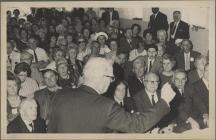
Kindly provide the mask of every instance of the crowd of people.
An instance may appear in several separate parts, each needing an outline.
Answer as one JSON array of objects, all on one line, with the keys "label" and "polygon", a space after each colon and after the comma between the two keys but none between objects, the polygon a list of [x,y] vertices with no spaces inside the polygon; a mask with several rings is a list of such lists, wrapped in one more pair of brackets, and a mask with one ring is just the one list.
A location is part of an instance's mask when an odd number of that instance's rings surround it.
[{"label": "crowd of people", "polygon": [[20,12],[18,8],[13,11],[7,11],[7,123],[7,133],[83,133],[98,133],[102,132],[115,133],[129,132],[152,133],[181,133],[188,130],[196,128],[203,129],[209,127],[209,76],[208,71],[209,67],[208,58],[208,54],[204,54],[193,50],[193,43],[190,39],[190,28],[189,24],[181,20],[181,11],[173,11],[173,22],[168,23],[167,16],[156,7],[153,7],[148,26],[141,34],[142,29],[139,24],[133,24],[129,27],[125,28],[121,28],[121,18],[117,10],[113,8],[101,8],[102,14],[98,15],[92,8],[73,8],[70,12],[64,9],[60,10],[53,8],[31,8],[31,12],[24,18],[20,17]]}]

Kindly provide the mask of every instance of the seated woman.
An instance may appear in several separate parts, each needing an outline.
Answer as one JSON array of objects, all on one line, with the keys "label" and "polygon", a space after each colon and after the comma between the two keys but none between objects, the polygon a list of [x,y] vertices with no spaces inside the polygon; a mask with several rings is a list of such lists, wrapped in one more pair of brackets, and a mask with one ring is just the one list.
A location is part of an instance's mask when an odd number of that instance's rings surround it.
[{"label": "seated woman", "polygon": [[131,98],[128,88],[128,84],[124,81],[120,80],[116,80],[118,81],[113,82],[110,86],[106,94],[104,95],[109,97],[111,98],[123,108],[127,111],[131,113],[134,113],[135,109],[135,103],[133,101],[132,96]]},{"label": "seated woman", "polygon": [[29,97],[31,98],[34,97],[34,92],[38,90],[39,90],[38,84],[35,79],[33,79],[29,76],[31,75],[31,71],[30,67],[27,63],[23,62],[20,63],[15,66],[14,72],[18,77],[21,81],[21,87],[19,91],[19,94],[20,96]]},{"label": "seated woman", "polygon": [[73,79],[74,83],[75,81],[75,86],[77,87],[79,79],[79,78],[82,74],[83,64],[84,66],[83,62],[77,59],[78,49],[77,47],[69,47],[67,53],[68,51],[68,57],[67,61],[68,63],[68,67],[70,74]]},{"label": "seated woman", "polygon": [[19,113],[18,112],[18,108],[20,104],[21,100],[21,96],[18,95],[18,92],[21,85],[21,82],[19,78],[15,76],[12,72],[8,71],[7,72],[7,120],[8,124],[17,117]]},{"label": "seated woman", "polygon": [[167,54],[164,54],[163,57],[162,61],[163,65],[163,70],[159,75],[161,83],[160,81],[160,87],[161,87],[167,82],[171,82],[171,81],[173,74],[173,69],[176,63],[176,60],[174,59],[175,58]]}]

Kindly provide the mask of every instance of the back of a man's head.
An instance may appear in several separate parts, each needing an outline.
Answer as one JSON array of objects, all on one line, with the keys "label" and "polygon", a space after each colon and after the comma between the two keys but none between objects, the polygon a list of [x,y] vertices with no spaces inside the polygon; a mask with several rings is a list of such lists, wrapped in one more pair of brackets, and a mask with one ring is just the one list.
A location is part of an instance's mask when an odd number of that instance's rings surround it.
[{"label": "back of a man's head", "polygon": [[100,79],[105,75],[113,76],[113,69],[111,64],[107,59],[99,57],[93,57],[89,59],[85,66],[83,70],[84,78],[84,83],[95,83],[100,82]]}]

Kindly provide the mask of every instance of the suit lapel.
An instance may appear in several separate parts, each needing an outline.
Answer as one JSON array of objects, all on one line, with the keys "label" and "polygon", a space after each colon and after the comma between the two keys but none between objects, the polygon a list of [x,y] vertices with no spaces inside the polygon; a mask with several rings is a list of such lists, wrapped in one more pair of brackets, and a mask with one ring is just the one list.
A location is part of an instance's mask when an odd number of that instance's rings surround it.
[{"label": "suit lapel", "polygon": [[20,116],[19,119],[21,132],[26,133],[30,133],[30,132],[24,122],[21,118]]},{"label": "suit lapel", "polygon": [[145,90],[144,89],[144,94],[142,94],[143,99],[143,103],[146,109],[153,107],[149,98]]}]

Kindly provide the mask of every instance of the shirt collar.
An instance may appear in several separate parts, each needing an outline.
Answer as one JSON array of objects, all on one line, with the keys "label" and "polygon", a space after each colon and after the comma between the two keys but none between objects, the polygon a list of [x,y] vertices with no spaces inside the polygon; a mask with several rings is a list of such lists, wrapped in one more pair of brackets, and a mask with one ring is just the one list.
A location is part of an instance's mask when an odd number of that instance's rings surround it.
[{"label": "shirt collar", "polygon": [[208,90],[209,88],[209,84],[207,80],[203,78],[202,79],[202,80],[207,88]]},{"label": "shirt collar", "polygon": [[120,100],[114,96],[114,99],[119,105],[122,101],[122,105],[124,103],[123,100]]},{"label": "shirt collar", "polygon": [[157,96],[156,90],[154,93],[151,93],[146,90],[145,90],[148,96],[151,97],[153,96],[151,95],[156,95]]}]

